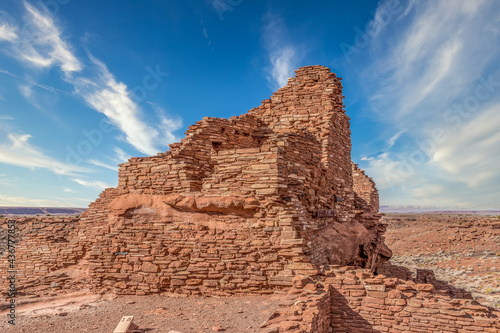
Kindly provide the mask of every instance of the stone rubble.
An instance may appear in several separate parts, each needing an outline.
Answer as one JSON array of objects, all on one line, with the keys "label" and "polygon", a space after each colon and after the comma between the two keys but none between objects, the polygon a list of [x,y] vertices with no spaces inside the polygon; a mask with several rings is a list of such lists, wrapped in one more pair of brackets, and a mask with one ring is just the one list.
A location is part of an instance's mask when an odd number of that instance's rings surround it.
[{"label": "stone rubble", "polygon": [[307,284],[303,287],[292,290],[290,294],[296,294],[293,304],[289,308],[274,314],[269,320],[262,325],[262,332],[305,332],[316,333],[339,332],[367,333],[384,332],[396,333],[411,332],[444,332],[467,333],[478,331],[496,333],[500,332],[500,312],[481,305],[470,299],[457,299],[448,294],[437,292],[432,284],[418,283],[388,277],[382,274],[376,275],[366,269],[361,269],[350,266],[332,267],[316,282]]}]

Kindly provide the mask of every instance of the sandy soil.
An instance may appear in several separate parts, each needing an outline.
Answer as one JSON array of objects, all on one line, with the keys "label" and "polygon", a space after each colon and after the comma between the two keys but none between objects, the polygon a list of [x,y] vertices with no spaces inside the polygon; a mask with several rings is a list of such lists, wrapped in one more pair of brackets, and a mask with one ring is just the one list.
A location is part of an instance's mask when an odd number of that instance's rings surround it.
[{"label": "sandy soil", "polygon": [[149,296],[118,296],[110,295],[98,296],[89,294],[79,293],[57,298],[41,300],[37,303],[25,304],[16,309],[16,323],[14,327],[7,323],[5,310],[0,315],[0,332],[14,332],[18,333],[45,332],[50,333],[87,332],[112,333],[122,316],[135,315],[134,322],[144,332],[191,333],[220,331],[225,332],[256,332],[258,328],[280,305],[289,306],[284,295],[264,296],[240,296],[225,298],[180,297],[159,295]]}]

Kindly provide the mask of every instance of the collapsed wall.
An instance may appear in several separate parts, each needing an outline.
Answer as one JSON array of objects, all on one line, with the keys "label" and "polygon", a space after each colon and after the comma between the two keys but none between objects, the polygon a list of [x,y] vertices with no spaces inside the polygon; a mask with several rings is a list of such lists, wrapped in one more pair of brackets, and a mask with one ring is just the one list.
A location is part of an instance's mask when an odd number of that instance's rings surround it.
[{"label": "collapsed wall", "polygon": [[346,267],[331,267],[321,279],[310,281],[298,279],[294,280],[294,287],[291,291],[294,295],[292,306],[272,315],[263,326],[266,332],[282,332],[327,333],[331,332],[374,333],[388,332],[392,333],[411,332],[419,333],[428,332],[452,332],[456,333],[487,332],[496,333],[500,332],[500,312],[481,305],[471,299],[459,299],[442,290],[437,290],[433,284],[401,280],[395,277],[380,274],[376,276],[368,270],[348,266]]}]

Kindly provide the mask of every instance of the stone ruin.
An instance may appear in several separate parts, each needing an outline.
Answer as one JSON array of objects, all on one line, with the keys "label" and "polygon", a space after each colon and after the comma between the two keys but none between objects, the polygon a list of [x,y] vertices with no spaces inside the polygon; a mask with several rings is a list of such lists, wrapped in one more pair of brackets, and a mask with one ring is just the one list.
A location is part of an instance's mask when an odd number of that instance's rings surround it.
[{"label": "stone ruin", "polygon": [[277,286],[289,286],[294,275],[318,275],[323,265],[354,265],[375,270],[392,254],[384,243],[383,233],[385,228],[378,213],[378,197],[374,184],[351,160],[349,119],[344,110],[341,80],[326,67],[313,66],[299,69],[289,83],[248,113],[228,119],[205,118],[189,128],[182,142],[171,145],[169,151],[152,157],[134,158],[120,165],[118,187],[106,190],[89,208],[80,221],[86,230],[95,230],[88,239],[86,257],[95,285],[105,285],[126,293],[148,293],[169,290],[194,294],[203,293],[268,292]]},{"label": "stone ruin", "polygon": [[[386,265],[382,274],[375,275],[392,254],[384,242],[385,224],[381,221],[377,191],[374,182],[352,162],[349,119],[344,110],[341,79],[324,66],[309,66],[298,69],[295,77],[259,106],[240,116],[223,119],[206,117],[189,128],[181,142],[170,145],[171,150],[150,157],[134,158],[120,165],[118,186],[104,191],[79,219],[27,219],[20,226],[22,238],[18,247],[18,288],[20,293],[53,291],[54,283],[60,292],[91,286],[95,292],[143,295],[166,292],[210,296],[228,296],[234,294],[267,294],[279,291],[297,294],[297,300],[289,310],[276,314],[263,328],[269,331],[332,332],[465,332],[473,331],[499,332],[498,314],[469,300],[454,299],[452,295],[435,292],[433,285],[391,278]],[[3,273],[8,264],[3,256],[0,269]]]}]

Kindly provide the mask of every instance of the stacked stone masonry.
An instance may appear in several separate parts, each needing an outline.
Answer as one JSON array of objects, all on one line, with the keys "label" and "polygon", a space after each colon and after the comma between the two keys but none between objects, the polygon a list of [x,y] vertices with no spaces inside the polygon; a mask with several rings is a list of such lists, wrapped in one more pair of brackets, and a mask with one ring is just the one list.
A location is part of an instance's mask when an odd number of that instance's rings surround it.
[{"label": "stacked stone masonry", "polygon": [[315,275],[326,264],[351,264],[376,270],[391,254],[383,242],[385,228],[378,213],[378,196],[372,181],[350,161],[350,122],[344,111],[341,80],[326,67],[312,66],[299,69],[289,83],[248,113],[228,119],[206,118],[189,127],[185,137],[168,151],[151,157],[133,158],[119,167],[118,187],[104,191],[85,213],[76,228],[77,242],[85,256],[78,267],[87,272],[95,288],[130,294],[145,294],[169,291],[190,294],[268,293],[289,286],[294,275]]},{"label": "stacked stone masonry", "polygon": [[[14,269],[9,266],[7,246],[0,247],[0,254],[2,259],[0,263],[0,269],[2,281],[2,294],[6,295],[9,289],[8,280],[9,272],[17,270],[16,277],[16,286],[20,296],[26,295],[28,290],[33,287],[37,287],[37,291],[50,290],[51,283],[64,281],[70,284],[69,277],[61,272],[66,268],[78,265],[84,255],[84,249],[77,236],[78,218],[37,217],[19,219],[15,218],[16,223],[15,244],[15,258],[12,262]],[[1,222],[3,234],[6,235],[7,218],[2,218]],[[7,245],[7,239],[2,237],[2,243]]]},{"label": "stacked stone masonry", "polygon": [[414,332],[425,333],[453,332],[458,333],[487,332],[496,333],[500,332],[500,312],[481,305],[470,299],[458,299],[441,290],[436,290],[433,284],[417,283],[383,275],[375,275],[367,269],[359,269],[349,267],[331,267],[319,278],[300,284],[296,278],[290,294],[295,294],[290,308],[276,313],[263,326],[263,332],[297,332],[326,333],[330,332],[373,333],[387,332],[392,333]]}]

